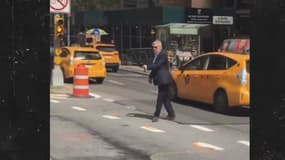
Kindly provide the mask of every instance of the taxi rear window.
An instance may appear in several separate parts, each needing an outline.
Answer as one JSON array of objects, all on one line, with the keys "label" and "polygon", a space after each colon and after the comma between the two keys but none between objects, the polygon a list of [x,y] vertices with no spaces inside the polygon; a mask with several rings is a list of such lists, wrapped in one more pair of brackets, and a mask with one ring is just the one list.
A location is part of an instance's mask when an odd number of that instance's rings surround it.
[{"label": "taxi rear window", "polygon": [[109,52],[111,52],[116,51],[115,47],[111,46],[97,46],[96,49],[100,51]]},{"label": "taxi rear window", "polygon": [[81,60],[97,60],[101,59],[101,55],[97,52],[90,52],[76,51],[74,55],[74,59]]}]

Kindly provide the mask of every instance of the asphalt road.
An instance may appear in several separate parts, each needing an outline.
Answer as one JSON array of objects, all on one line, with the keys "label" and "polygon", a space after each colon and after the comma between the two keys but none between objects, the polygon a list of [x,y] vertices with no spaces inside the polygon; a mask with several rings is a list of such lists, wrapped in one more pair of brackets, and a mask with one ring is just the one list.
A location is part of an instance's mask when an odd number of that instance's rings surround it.
[{"label": "asphalt road", "polygon": [[[57,160],[93,159],[100,160],[134,160],[146,160],[150,159],[155,160],[176,160],[193,159],[214,160],[219,159],[244,160],[249,159],[249,118],[244,110],[239,110],[236,115],[224,115],[213,111],[211,106],[194,102],[185,101],[173,102],[177,118],[174,122],[162,119],[166,114],[165,110],[162,113],[162,118],[156,123],[151,123],[151,117],[153,113],[156,97],[157,90],[155,86],[148,84],[146,75],[123,71],[116,73],[109,73],[103,84],[90,83],[90,93],[91,97],[87,98],[83,97],[73,97],[71,93],[51,93],[51,158]],[[72,86],[72,84],[66,84],[67,88]]]}]

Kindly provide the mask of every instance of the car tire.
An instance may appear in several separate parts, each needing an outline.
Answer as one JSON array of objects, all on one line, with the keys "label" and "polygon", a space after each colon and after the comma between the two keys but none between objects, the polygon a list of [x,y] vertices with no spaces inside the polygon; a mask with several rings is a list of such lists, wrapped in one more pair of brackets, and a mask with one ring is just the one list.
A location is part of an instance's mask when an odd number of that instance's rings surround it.
[{"label": "car tire", "polygon": [[114,72],[118,72],[119,66],[116,66],[112,68],[113,73]]},{"label": "car tire", "polygon": [[71,78],[64,78],[64,83],[73,83],[73,77]]},{"label": "car tire", "polygon": [[104,78],[95,78],[96,83],[98,84],[102,84],[104,80]]},{"label": "car tire", "polygon": [[227,96],[225,92],[221,90],[220,90],[216,92],[214,98],[214,106],[216,111],[222,113],[229,113],[229,109],[230,109],[228,105],[228,100]]}]

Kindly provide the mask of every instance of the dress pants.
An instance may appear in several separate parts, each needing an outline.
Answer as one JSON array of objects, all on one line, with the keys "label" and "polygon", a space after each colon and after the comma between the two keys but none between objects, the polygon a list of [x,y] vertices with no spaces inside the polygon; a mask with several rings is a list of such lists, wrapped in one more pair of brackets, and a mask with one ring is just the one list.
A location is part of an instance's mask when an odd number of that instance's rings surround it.
[{"label": "dress pants", "polygon": [[160,116],[161,108],[162,110],[162,106],[163,104],[165,108],[168,113],[168,116],[171,117],[175,117],[175,114],[170,100],[168,96],[168,90],[170,86],[171,85],[160,85],[162,86],[158,86],[158,94],[156,104],[156,109],[154,115],[155,117],[159,117]]}]

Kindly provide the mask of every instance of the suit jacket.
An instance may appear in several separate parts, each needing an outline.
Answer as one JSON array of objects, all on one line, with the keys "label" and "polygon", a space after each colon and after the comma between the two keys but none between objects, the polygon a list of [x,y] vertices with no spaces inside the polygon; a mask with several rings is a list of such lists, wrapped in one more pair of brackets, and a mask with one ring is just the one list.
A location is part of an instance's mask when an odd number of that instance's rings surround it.
[{"label": "suit jacket", "polygon": [[151,72],[149,76],[149,78],[153,79],[153,81],[154,85],[158,85],[159,86],[163,85],[172,84],[174,81],[169,71],[168,60],[167,56],[162,50],[162,52],[158,54],[153,64],[151,64],[147,65],[147,69],[150,70],[151,70]]}]

